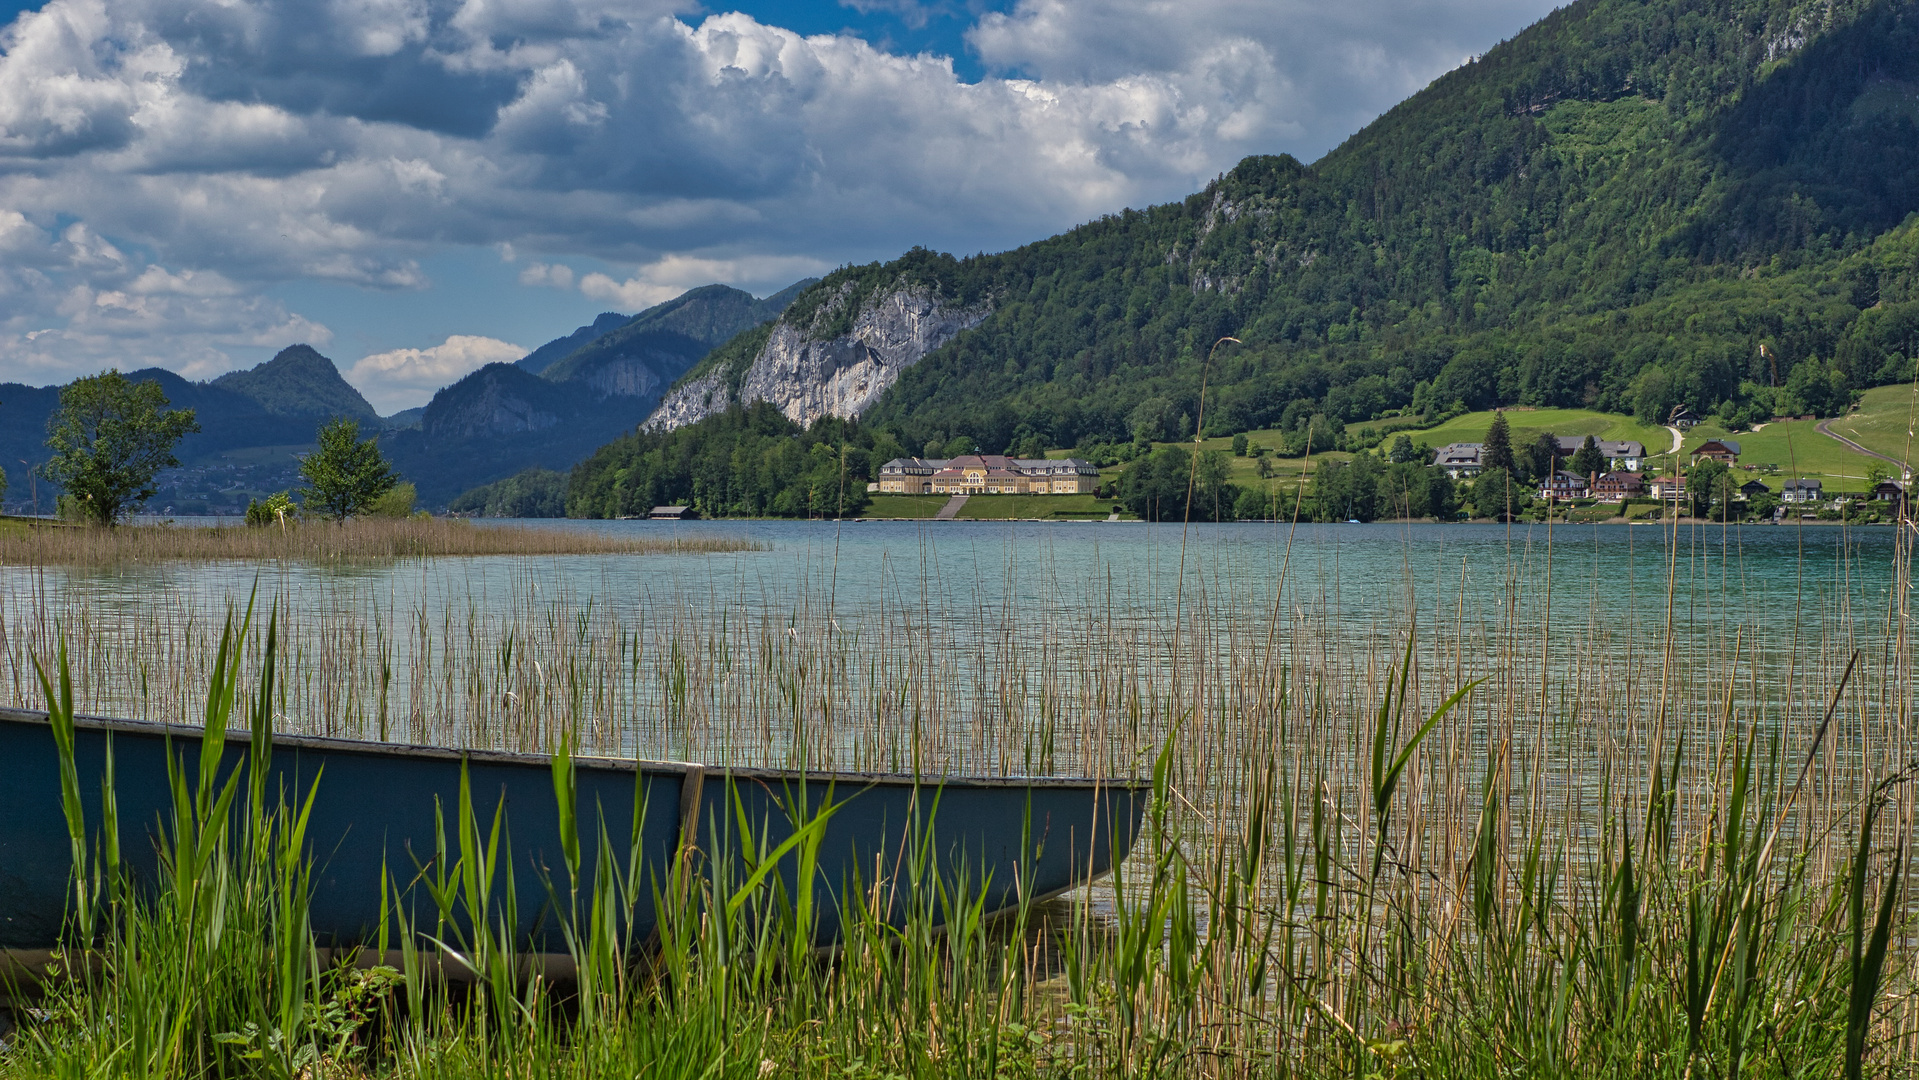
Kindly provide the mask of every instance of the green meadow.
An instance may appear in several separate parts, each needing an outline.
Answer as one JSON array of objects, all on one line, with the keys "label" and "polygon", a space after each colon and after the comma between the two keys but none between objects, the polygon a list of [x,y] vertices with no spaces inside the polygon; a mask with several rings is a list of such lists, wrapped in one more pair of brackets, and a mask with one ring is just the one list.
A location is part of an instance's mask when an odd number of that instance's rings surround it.
[{"label": "green meadow", "polygon": [[1919,445],[1912,437],[1919,400],[1912,385],[1896,385],[1870,389],[1863,392],[1858,408],[1831,423],[1831,429],[1876,452],[1901,461],[1919,457]]},{"label": "green meadow", "polygon": [[948,501],[948,497],[943,495],[920,495],[874,494],[862,518],[933,518]]},{"label": "green meadow", "polygon": [[[1671,435],[1664,427],[1643,424],[1625,415],[1578,409],[1521,407],[1503,410],[1511,428],[1513,445],[1518,448],[1542,433],[1564,436],[1592,436],[1599,439],[1638,441],[1644,445],[1649,455],[1661,454],[1671,448]],[[1396,430],[1393,435],[1405,434],[1415,442],[1424,442],[1436,449],[1452,442],[1483,442],[1495,414],[1491,410],[1463,414],[1432,428]],[[1349,429],[1366,425],[1349,425]]]},{"label": "green meadow", "polygon": [[1113,499],[1098,499],[1091,495],[989,495],[971,496],[959,512],[959,518],[983,519],[1105,520],[1117,505]]},{"label": "green meadow", "polygon": [[[1117,504],[1112,499],[1098,499],[1091,495],[976,495],[970,497],[957,516],[961,519],[1084,520],[1105,520]],[[931,519],[949,501],[946,495],[876,495],[872,499],[863,517],[880,519],[891,518]]]}]

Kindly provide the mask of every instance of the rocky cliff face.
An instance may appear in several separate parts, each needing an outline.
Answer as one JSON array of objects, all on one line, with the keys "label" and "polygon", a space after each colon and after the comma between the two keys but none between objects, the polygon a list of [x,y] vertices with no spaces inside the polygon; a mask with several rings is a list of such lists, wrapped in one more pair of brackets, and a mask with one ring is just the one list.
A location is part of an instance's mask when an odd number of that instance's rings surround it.
[{"label": "rocky cliff face", "polygon": [[566,395],[548,383],[507,363],[489,364],[436,394],[423,413],[422,426],[428,437],[455,438],[482,435],[501,435],[540,431],[558,425],[565,408],[556,399]]},{"label": "rocky cliff face", "polygon": [[[797,423],[809,424],[823,416],[855,417],[897,380],[900,372],[986,317],[988,307],[965,308],[950,304],[929,288],[901,285],[858,298],[850,281],[836,295],[813,310],[802,326],[783,317],[743,372],[715,368],[695,372],[666,395],[643,426],[667,431],[724,411],[733,402],[769,401]],[[847,308],[856,306],[847,329]]]}]

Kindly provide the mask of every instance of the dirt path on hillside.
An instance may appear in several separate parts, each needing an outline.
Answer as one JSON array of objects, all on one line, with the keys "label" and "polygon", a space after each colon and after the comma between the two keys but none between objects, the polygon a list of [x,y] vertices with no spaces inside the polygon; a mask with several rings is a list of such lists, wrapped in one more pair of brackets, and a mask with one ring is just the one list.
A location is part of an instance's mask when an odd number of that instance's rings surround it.
[{"label": "dirt path on hillside", "polygon": [[1900,468],[1903,472],[1907,467],[1905,463],[1891,457],[1871,450],[1847,437],[1832,431],[1830,426],[1835,419],[1827,419],[1818,422],[1815,426],[1816,431],[1835,440],[1853,451],[1884,461]]}]

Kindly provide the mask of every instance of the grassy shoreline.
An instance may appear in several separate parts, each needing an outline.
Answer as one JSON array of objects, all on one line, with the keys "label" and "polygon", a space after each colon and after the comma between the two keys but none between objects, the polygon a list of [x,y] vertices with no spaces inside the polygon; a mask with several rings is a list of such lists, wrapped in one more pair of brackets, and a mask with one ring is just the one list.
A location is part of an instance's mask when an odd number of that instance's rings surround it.
[{"label": "grassy shoreline", "polygon": [[737,538],[695,535],[683,538],[617,537],[589,532],[533,527],[505,529],[476,526],[469,521],[434,518],[356,518],[345,522],[299,521],[282,527],[141,525],[115,528],[26,526],[10,530],[0,521],[0,565],[106,565],[176,561],[260,561],[293,560],[318,562],[440,557],[721,553],[762,550],[762,543]]}]

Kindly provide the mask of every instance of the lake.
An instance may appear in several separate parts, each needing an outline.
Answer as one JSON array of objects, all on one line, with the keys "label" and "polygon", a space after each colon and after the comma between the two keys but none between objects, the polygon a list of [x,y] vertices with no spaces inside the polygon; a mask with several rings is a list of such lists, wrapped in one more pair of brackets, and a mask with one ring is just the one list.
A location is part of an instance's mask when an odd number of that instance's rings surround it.
[{"label": "lake", "polygon": [[1733,671],[1739,700],[1794,709],[1824,692],[1854,647],[1882,685],[1898,651],[1889,630],[1896,532],[1823,526],[1158,525],[1133,523],[486,521],[484,527],[577,529],[660,536],[725,534],[759,541],[765,550],[736,554],[440,559],[340,565],[175,564],[104,568],[0,568],[0,697],[38,705],[30,654],[50,655],[55,625],[66,629],[85,706],[102,713],[191,718],[228,609],[254,594],[279,605],[283,638],[282,724],[299,731],[539,749],[571,730],[586,749],[712,760],[895,767],[910,759],[995,772],[1131,766],[1181,695],[1211,679],[1246,681],[1276,666],[1338,688],[1340,706],[1363,710],[1415,631],[1423,695],[1485,675],[1507,689],[1536,684],[1629,712],[1617,696],[1658,677],[1658,696],[1695,705],[1722,697]]}]

